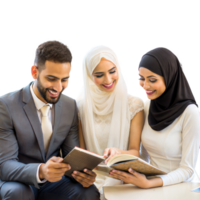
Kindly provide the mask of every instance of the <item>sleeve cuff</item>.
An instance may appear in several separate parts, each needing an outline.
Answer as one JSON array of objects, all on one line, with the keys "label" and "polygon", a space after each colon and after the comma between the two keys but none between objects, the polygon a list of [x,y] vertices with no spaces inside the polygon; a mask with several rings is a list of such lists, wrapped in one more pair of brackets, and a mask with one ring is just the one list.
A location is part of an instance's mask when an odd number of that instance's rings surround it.
[{"label": "sleeve cuff", "polygon": [[39,184],[44,183],[47,181],[46,179],[40,180],[39,175],[39,169],[41,165],[42,164],[38,165],[36,176],[37,181]]}]

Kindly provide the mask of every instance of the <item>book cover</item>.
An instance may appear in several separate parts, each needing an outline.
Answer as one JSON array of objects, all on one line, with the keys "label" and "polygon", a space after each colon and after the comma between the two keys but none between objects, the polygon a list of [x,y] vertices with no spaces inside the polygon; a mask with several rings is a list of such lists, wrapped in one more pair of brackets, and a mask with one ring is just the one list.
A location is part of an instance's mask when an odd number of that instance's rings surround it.
[{"label": "book cover", "polygon": [[75,147],[70,151],[64,159],[63,162],[69,164],[71,167],[71,169],[65,172],[65,175],[70,177],[74,170],[75,171],[83,171],[85,168],[91,170],[95,168],[98,164],[104,160],[104,157],[86,150],[82,149],[78,147]]},{"label": "book cover", "polygon": [[167,173],[155,167],[141,159],[135,156],[128,154],[119,154],[121,155],[117,155],[111,158],[107,164],[107,165],[101,163],[101,164],[96,167],[96,170],[103,175],[104,175],[108,176],[110,171],[113,169],[124,171],[128,172],[128,169],[131,168],[137,172],[144,174],[148,176],[161,175],[167,174]]},{"label": "book cover", "polygon": [[118,163],[111,165],[111,167],[115,169],[124,171],[128,171],[129,168],[131,168],[137,172],[142,173],[140,174],[144,174],[148,176],[158,175],[162,175],[167,174],[167,173],[147,163],[139,159],[135,160],[132,160],[131,162],[131,160],[126,162]]}]

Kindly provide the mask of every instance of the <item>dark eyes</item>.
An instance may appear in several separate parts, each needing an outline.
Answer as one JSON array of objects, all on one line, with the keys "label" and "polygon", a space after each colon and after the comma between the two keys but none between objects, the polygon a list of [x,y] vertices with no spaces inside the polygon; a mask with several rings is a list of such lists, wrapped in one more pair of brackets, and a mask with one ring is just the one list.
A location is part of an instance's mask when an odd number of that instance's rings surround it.
[{"label": "dark eyes", "polygon": [[97,78],[100,78],[104,75],[96,75]]},{"label": "dark eyes", "polygon": [[148,80],[153,83],[154,83],[158,80],[155,79],[153,80]]},{"label": "dark eyes", "polygon": [[[150,79],[148,80],[152,83],[154,83],[158,80],[156,79]],[[139,78],[139,80],[144,81],[146,79],[142,78]]]},{"label": "dark eyes", "polygon": [[[47,77],[48,81],[53,82],[58,80],[53,78],[52,78],[48,78]],[[62,82],[65,82],[69,79],[62,79]]]},{"label": "dark eyes", "polygon": [[[97,78],[100,78],[104,75],[102,74],[100,75],[96,75]],[[108,72],[111,74],[112,74],[116,72],[116,70],[112,71]]]},{"label": "dark eyes", "polygon": [[52,82],[56,80],[56,79],[51,78],[47,78],[49,82],[50,81]]}]

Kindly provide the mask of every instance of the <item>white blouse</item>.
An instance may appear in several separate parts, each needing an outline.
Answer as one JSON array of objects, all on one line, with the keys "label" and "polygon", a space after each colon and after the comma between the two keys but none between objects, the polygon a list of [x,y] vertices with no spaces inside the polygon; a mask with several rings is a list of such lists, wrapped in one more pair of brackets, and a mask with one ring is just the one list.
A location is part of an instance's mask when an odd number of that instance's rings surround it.
[{"label": "white blouse", "polygon": [[[97,137],[99,145],[101,149],[102,154],[102,156],[104,151],[107,147],[107,143],[109,135],[110,127],[111,123],[111,119],[112,113],[109,114],[105,116],[98,116],[94,114],[94,118],[95,122],[94,127],[95,125],[95,136]],[[129,95],[128,96],[128,104],[130,120],[131,121],[135,115],[135,114],[144,109],[144,104],[142,100],[136,97]],[[81,120],[80,118],[80,114],[79,116],[79,120]]]},{"label": "white blouse", "polygon": [[[98,116],[94,115],[95,124],[95,133],[99,143],[100,149],[101,147],[102,154],[107,147],[107,143],[109,135],[110,127],[111,123],[111,119],[112,113],[106,116]],[[138,98],[130,95],[128,97],[128,103],[130,120],[132,120],[135,115],[135,114],[144,109],[144,105],[142,101]]]},{"label": "white blouse", "polygon": [[[102,117],[100,116],[94,116],[95,124],[94,123],[95,129],[95,136],[97,137],[99,145],[101,149],[102,154],[107,147],[107,143],[109,135],[111,122],[111,118],[112,114],[107,115]],[[101,196],[101,200],[104,200],[103,192],[102,188],[104,187],[102,186],[109,186],[122,184],[122,181],[105,176],[98,173],[98,171],[93,170],[95,171],[97,175],[95,183],[96,187],[99,189]],[[129,123],[131,123],[131,121],[136,114],[142,110],[144,110],[144,106],[143,101],[136,97],[129,95],[128,98],[129,117],[130,121]]]},{"label": "white blouse", "polygon": [[150,162],[151,164],[168,173],[167,175],[163,175],[159,176],[163,181],[163,186],[168,185],[179,183],[185,181],[191,181],[194,176],[195,171],[195,167],[197,160],[199,151],[200,141],[200,114],[198,109],[196,105],[192,104],[188,106],[182,114],[170,125],[164,129],[160,131],[156,131],[151,128],[148,123],[148,117],[150,101],[145,105],[145,122],[144,127],[142,133],[142,142],[150,157]]}]

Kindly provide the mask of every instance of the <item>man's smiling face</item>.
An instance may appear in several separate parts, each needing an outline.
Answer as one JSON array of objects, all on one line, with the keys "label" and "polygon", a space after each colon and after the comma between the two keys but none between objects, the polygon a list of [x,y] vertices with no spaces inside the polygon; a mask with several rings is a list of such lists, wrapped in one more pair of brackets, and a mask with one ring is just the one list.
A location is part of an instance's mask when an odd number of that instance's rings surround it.
[{"label": "man's smiling face", "polygon": [[68,81],[70,73],[71,68],[71,64],[68,62],[63,63],[59,63],[47,60],[44,67],[40,70],[35,66],[32,67],[32,75],[35,80],[35,81],[33,89],[37,97],[41,100],[46,103],[55,104],[59,99],[61,95],[61,94],[68,85]]}]

